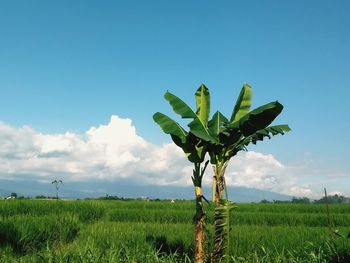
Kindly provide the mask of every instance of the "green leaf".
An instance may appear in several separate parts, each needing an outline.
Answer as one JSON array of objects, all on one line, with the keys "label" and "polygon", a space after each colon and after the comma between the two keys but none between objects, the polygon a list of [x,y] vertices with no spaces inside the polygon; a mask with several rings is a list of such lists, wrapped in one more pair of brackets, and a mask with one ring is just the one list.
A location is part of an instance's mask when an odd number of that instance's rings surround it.
[{"label": "green leaf", "polygon": [[273,136],[281,134],[282,136],[286,132],[292,131],[288,125],[284,124],[284,125],[269,126],[269,127],[259,130],[253,134],[244,138],[240,143],[235,146],[232,152],[228,153],[229,154],[237,153],[239,151],[243,149],[247,146],[252,143],[255,144],[259,141],[263,141],[265,137],[271,138],[271,134]]},{"label": "green leaf", "polygon": [[230,122],[234,122],[238,120],[242,117],[249,112],[251,106],[252,100],[252,88],[246,83],[244,83],[236,103],[231,116]]},{"label": "green leaf", "polygon": [[290,127],[286,124],[281,125],[271,126],[270,126],[266,128],[267,131],[271,133],[272,133],[272,135],[282,134],[282,135],[286,132],[287,132],[291,131]]},{"label": "green leaf", "polygon": [[207,127],[203,124],[199,118],[195,118],[192,122],[188,124],[189,129],[190,127],[190,132],[201,139],[206,140],[204,141],[209,141],[213,143],[217,143],[217,142],[216,138],[212,137]]},{"label": "green leaf", "polygon": [[218,110],[213,116],[211,120],[209,121],[208,126],[210,133],[216,136],[218,136],[223,130],[223,124],[229,123],[226,117],[221,113]]},{"label": "green leaf", "polygon": [[227,148],[231,146],[236,144],[237,143],[244,137],[241,132],[237,129],[230,129],[227,136],[226,132],[222,132],[220,135],[220,143],[221,143]]},{"label": "green leaf", "polygon": [[210,94],[208,89],[203,83],[197,90],[195,94],[196,106],[197,108],[196,113],[198,117],[205,126],[209,123],[208,122],[210,111]]},{"label": "green leaf", "polygon": [[180,138],[172,134],[171,133],[171,137],[173,141],[178,147],[182,148],[183,152],[185,153],[188,160],[193,163],[199,163],[204,161],[204,159],[206,152],[205,146],[201,144],[200,140],[190,133],[186,136],[186,141],[187,142],[183,143]]},{"label": "green leaf", "polygon": [[227,127],[234,128],[239,128],[244,136],[249,136],[257,131],[265,128],[272,123],[273,120],[281,113],[283,109],[283,105],[276,101],[264,105],[255,109],[242,117],[237,121]]},{"label": "green leaf", "polygon": [[167,91],[164,95],[164,97],[169,103],[173,109],[175,113],[179,114],[182,118],[196,118],[197,116],[195,112],[183,101],[179,98],[171,93]]},{"label": "green leaf", "polygon": [[156,123],[157,123],[166,134],[171,134],[176,136],[180,138],[181,142],[185,143],[186,141],[186,137],[188,133],[176,122],[167,116],[159,112],[158,112],[153,115],[153,118]]}]

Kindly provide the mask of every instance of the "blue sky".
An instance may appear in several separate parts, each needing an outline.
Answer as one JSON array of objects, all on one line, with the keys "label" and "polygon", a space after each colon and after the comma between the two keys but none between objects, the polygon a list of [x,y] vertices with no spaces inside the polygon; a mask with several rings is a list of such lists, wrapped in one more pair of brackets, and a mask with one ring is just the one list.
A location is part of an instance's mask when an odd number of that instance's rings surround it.
[{"label": "blue sky", "polygon": [[289,123],[294,132],[250,148],[256,152],[273,155],[275,159],[289,167],[303,167],[303,174],[294,175],[303,186],[313,184],[314,190],[325,186],[349,195],[350,182],[349,145],[350,140],[347,134],[350,127],[348,116],[350,112],[349,96],[350,42],[350,3],[345,1],[207,1],[9,1],[0,3],[0,122],[14,129],[14,134],[25,124],[36,132],[46,134],[63,134],[68,131],[75,134],[83,134],[93,126],[109,123],[111,115],[131,119],[138,136],[155,145],[171,142],[152,121],[152,114],[158,110],[171,115],[171,110],[162,97],[167,89],[194,106],[193,92],[201,83],[205,83],[211,91],[213,113],[217,108],[229,115],[243,82],[248,82],[254,89],[253,105],[257,106],[277,99],[286,107],[276,123]]}]

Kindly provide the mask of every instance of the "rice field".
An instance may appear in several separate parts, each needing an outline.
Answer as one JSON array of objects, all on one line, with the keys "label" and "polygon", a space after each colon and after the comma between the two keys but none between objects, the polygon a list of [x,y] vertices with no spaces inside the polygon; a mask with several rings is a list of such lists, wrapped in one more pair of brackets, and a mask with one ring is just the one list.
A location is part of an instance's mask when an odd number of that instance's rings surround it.
[{"label": "rice field", "polygon": [[[192,262],[193,254],[193,229],[194,201],[177,201],[173,204],[169,201],[101,201],[9,200],[0,200],[0,262]],[[231,262],[350,262],[350,205],[330,205],[330,216],[327,215],[325,206],[320,204],[238,204],[233,213],[230,247],[231,253]],[[206,204],[208,226],[207,231],[208,240],[211,240],[212,230],[210,226],[214,206]]]}]

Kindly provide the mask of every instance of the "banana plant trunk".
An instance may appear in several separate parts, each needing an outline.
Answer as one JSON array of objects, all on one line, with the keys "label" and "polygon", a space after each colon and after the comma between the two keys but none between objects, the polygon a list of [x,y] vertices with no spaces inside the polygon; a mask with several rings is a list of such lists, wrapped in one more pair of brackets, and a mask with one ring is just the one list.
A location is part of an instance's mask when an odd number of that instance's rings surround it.
[{"label": "banana plant trunk", "polygon": [[214,172],[213,183],[213,198],[212,198],[215,204],[215,207],[219,207],[221,205],[220,200],[224,199],[223,198],[224,192],[226,200],[228,197],[226,186],[225,175],[226,168],[228,164],[228,162],[217,162],[213,167]]},{"label": "banana plant trunk", "polygon": [[218,161],[213,167],[214,172],[213,183],[213,200],[215,204],[214,223],[214,245],[210,261],[211,263],[224,262],[229,262],[229,246],[226,245],[229,244],[229,232],[230,227],[228,217],[231,209],[229,205],[228,197],[225,178],[225,171],[229,161]]},{"label": "banana plant trunk", "polygon": [[195,190],[196,212],[194,219],[195,225],[195,253],[194,257],[195,259],[195,263],[203,263],[206,261],[205,244],[205,214],[203,206],[202,181],[203,176],[208,162],[204,165],[204,168],[200,169],[200,163],[194,163],[195,168],[193,171],[193,175],[192,179],[194,186]]},{"label": "banana plant trunk", "polygon": [[205,228],[205,215],[203,209],[202,198],[200,194],[201,188],[200,189],[197,185],[195,190],[199,192],[197,193],[196,191],[196,206],[195,227],[195,262],[198,263],[204,263],[205,261],[205,236],[204,232]]}]

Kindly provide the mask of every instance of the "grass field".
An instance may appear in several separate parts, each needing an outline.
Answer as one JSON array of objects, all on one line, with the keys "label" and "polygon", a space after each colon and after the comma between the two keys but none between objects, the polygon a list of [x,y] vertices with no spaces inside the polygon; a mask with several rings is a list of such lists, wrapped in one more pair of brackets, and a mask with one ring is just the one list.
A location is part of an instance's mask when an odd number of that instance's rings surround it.
[{"label": "grass field", "polygon": [[[0,200],[0,262],[192,262],[193,252],[193,228],[192,219],[194,212],[194,203],[190,201],[178,201],[174,203],[167,201],[69,201],[39,200]],[[233,262],[350,262],[350,240],[347,236],[350,231],[350,205],[331,205],[329,218],[324,205],[306,204],[239,204],[233,213],[230,248]],[[210,224],[213,212],[213,206],[205,205],[208,212],[208,241],[213,233]],[[333,234],[336,229],[343,237]],[[327,220],[331,220],[331,228]]]}]

